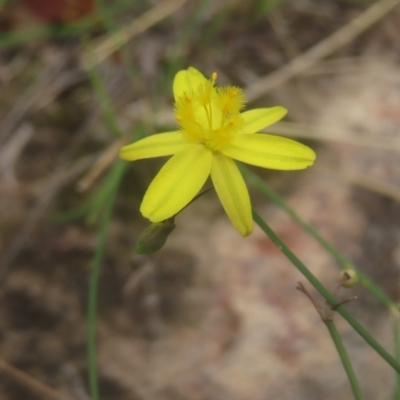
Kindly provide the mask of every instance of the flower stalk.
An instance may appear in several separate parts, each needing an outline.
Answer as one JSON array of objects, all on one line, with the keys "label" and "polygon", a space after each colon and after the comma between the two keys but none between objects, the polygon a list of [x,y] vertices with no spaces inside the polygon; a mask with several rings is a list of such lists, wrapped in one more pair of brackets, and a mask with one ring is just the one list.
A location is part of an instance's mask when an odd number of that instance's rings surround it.
[{"label": "flower stalk", "polygon": [[253,208],[253,216],[255,221],[263,231],[291,262],[306,278],[314,287],[327,301],[334,308],[372,348],[395,370],[400,373],[400,363],[381,346],[375,339],[343,306],[335,307],[338,303],[338,301],[297,257],[285,244],[273,230],[269,226]]}]

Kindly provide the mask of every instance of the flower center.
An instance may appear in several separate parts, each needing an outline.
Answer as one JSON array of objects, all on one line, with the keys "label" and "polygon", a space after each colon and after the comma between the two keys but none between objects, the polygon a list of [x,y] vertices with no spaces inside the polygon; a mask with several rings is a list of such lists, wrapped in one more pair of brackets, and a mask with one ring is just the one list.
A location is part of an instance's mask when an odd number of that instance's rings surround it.
[{"label": "flower center", "polygon": [[245,106],[245,97],[241,89],[233,86],[215,86],[217,74],[213,72],[211,79],[200,85],[195,90],[186,92],[175,102],[175,115],[185,139],[190,143],[197,142],[203,144],[214,151],[220,151],[230,146],[234,137],[242,131],[244,121],[240,114]]}]

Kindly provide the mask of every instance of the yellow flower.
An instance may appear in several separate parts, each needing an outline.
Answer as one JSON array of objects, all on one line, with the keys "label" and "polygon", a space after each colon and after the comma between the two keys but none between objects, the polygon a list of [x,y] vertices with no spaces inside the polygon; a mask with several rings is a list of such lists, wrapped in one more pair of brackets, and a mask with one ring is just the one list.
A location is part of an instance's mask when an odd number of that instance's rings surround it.
[{"label": "yellow flower", "polygon": [[249,194],[242,176],[234,160],[265,168],[280,170],[292,170],[303,169],[313,164],[316,155],[313,150],[293,140],[256,132],[281,120],[288,111],[282,107],[262,108],[244,112],[245,97],[241,89],[233,86],[215,86],[216,72],[208,80],[194,67],[177,72],[174,80],[173,87],[175,102],[175,116],[180,128],[176,131],[156,134],[123,147],[120,152],[120,158],[130,161],[148,158],[173,155],[161,169],[148,188],[141,205],[141,213],[152,222],[163,221],[175,215],[187,205],[198,193],[210,175],[215,189],[226,212],[235,227],[243,237],[253,232],[253,222]]}]

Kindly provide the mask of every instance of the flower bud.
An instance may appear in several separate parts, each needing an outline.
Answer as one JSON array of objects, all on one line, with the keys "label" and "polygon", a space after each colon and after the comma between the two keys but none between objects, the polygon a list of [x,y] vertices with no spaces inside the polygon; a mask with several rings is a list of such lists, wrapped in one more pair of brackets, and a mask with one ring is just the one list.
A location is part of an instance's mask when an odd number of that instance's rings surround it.
[{"label": "flower bud", "polygon": [[339,276],[339,280],[343,282],[342,286],[346,288],[349,288],[355,286],[358,282],[358,277],[357,272],[353,269],[345,269],[340,272]]},{"label": "flower bud", "polygon": [[136,253],[141,254],[146,254],[153,253],[159,250],[163,247],[166,242],[169,235],[175,228],[174,220],[175,219],[171,218],[160,222],[153,223],[141,233],[141,234],[136,245]]}]

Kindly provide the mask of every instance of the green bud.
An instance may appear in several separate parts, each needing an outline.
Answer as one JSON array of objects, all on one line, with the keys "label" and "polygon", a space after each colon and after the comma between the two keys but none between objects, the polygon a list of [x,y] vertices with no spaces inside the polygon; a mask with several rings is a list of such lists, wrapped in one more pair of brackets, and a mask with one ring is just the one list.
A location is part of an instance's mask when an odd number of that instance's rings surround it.
[{"label": "green bud", "polygon": [[174,220],[175,219],[171,218],[160,222],[153,223],[147,228],[143,231],[139,237],[136,247],[136,253],[141,254],[146,254],[153,253],[159,250],[163,247],[166,242],[169,235],[175,228]]},{"label": "green bud", "polygon": [[343,281],[343,287],[348,288],[355,286],[358,282],[358,276],[355,270],[353,269],[345,269],[340,272],[339,277],[340,280]]}]

